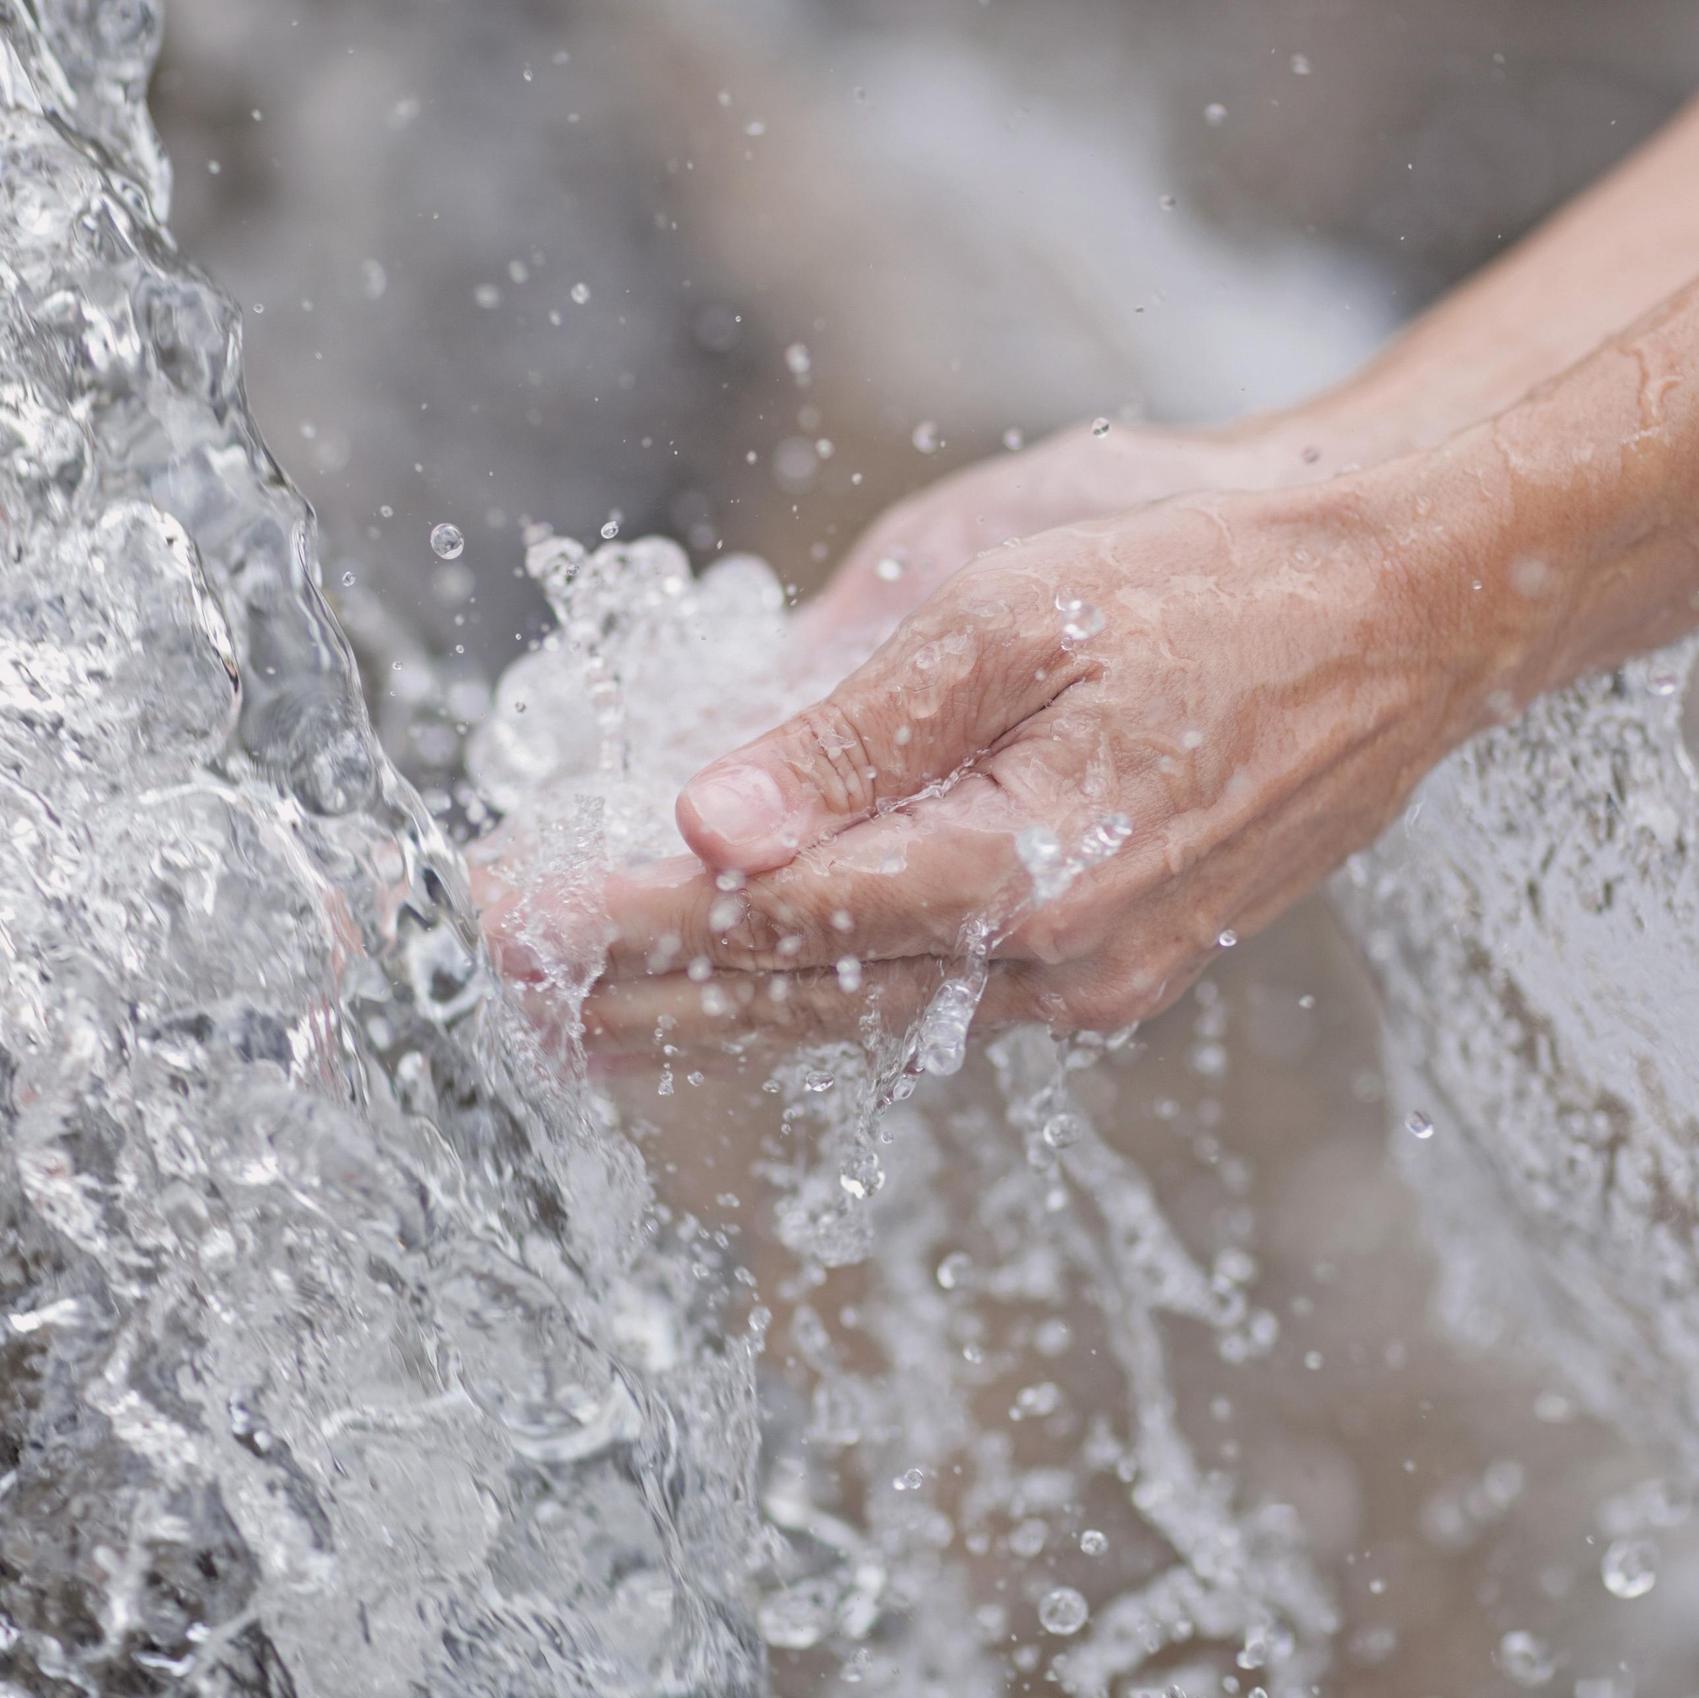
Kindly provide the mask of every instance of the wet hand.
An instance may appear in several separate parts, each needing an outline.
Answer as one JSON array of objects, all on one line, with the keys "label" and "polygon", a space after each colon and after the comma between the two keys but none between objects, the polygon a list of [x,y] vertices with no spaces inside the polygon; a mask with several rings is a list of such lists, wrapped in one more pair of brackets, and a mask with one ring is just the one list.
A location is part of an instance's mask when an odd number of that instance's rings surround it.
[{"label": "wet hand", "polygon": [[616,878],[607,894],[615,936],[605,974],[584,1006],[587,1036],[617,1049],[702,1048],[769,1034],[794,1041],[908,1023],[973,947],[989,957],[981,1021],[1041,1020],[1060,1030],[1116,1030],[1166,1007],[1225,945],[1261,929],[1392,818],[1420,775],[1479,720],[1492,665],[1430,635],[1432,611],[1467,561],[1468,537],[1432,518],[1401,478],[1376,474],[1294,492],[1192,496],[1126,515],[1073,523],[979,557],[939,587],[865,664],[821,702],[697,775],[679,799],[678,826],[695,854]]},{"label": "wet hand", "polygon": [[865,650],[868,633],[882,636],[920,605],[967,561],[1010,540],[1069,523],[1121,514],[1182,493],[1278,487],[1329,475],[1338,469],[1342,441],[1355,441],[1361,432],[1346,432],[1320,408],[1258,417],[1218,430],[1183,430],[1098,421],[1069,428],[1029,448],[987,459],[930,485],[883,512],[847,553],[823,591],[801,612],[798,623],[824,647],[840,640]]}]

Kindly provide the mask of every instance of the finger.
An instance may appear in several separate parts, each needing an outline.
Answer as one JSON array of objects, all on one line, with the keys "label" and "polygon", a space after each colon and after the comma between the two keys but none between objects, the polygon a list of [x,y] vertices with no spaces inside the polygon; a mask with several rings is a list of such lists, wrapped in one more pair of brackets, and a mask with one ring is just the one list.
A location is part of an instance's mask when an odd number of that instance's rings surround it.
[{"label": "finger", "polygon": [[899,627],[872,657],[822,701],[693,777],[679,799],[676,818],[687,843],[712,869],[762,873],[790,862],[801,848],[948,778],[1088,671],[1088,661],[1066,642],[1053,586],[1044,573],[1011,565],[959,575]]},{"label": "finger", "polygon": [[612,931],[589,866],[527,836],[504,832],[481,841],[468,856],[470,880],[483,934],[498,972],[505,978],[534,983],[548,980],[585,986],[602,968]]},{"label": "finger", "polygon": [[704,871],[694,857],[681,857],[610,878],[605,893],[612,937],[607,972],[613,978],[681,971],[694,961],[737,971],[787,971],[957,952],[969,924],[980,919],[993,928],[1031,889],[1017,850],[1018,835],[1031,821],[1005,790],[982,775],[970,774],[947,793],[869,820],[806,849],[791,864],[728,889],[729,878]]},{"label": "finger", "polygon": [[[763,1043],[784,1049],[817,1042],[898,1035],[910,1028],[955,969],[952,964],[935,958],[876,963],[854,981],[828,969],[784,973],[714,973],[699,981],[680,974],[599,983],[583,1005],[585,1043],[596,1051],[666,1055]],[[976,1030],[1034,1018],[1042,1003],[1030,970],[1021,964],[993,964],[974,1023]]]}]

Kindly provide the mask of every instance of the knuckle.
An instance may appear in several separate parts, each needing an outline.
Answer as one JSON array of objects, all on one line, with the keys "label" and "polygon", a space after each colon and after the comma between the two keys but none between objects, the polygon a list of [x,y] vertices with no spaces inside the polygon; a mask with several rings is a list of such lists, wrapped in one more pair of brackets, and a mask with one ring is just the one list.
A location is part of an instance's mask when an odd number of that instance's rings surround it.
[{"label": "knuckle", "polygon": [[780,878],[754,880],[735,895],[721,898],[715,907],[735,905],[735,912],[714,916],[722,922],[710,926],[708,954],[715,965],[747,972],[779,971],[796,966],[799,946],[809,928],[809,920]]},{"label": "knuckle", "polygon": [[797,717],[796,734],[805,751],[810,777],[827,807],[834,813],[857,814],[865,812],[874,804],[877,772],[870,741],[858,718],[831,697],[801,711]]}]

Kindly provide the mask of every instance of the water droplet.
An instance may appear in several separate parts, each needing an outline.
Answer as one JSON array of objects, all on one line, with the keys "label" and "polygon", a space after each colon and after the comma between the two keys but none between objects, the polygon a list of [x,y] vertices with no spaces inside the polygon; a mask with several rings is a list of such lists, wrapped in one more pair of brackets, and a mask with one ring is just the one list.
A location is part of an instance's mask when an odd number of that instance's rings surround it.
[{"label": "water droplet", "polygon": [[1107,1551],[1109,1542],[1106,1535],[1099,1529],[1089,1528],[1082,1531],[1079,1537],[1079,1549],[1088,1556],[1102,1555]]},{"label": "water droplet", "polygon": [[808,378],[811,372],[812,363],[810,351],[803,343],[797,342],[788,346],[784,352],[785,364],[792,375],[800,381]]},{"label": "water droplet", "polygon": [[938,1285],[945,1290],[954,1290],[965,1283],[972,1271],[972,1258],[967,1252],[958,1250],[946,1254],[939,1262],[935,1274]]},{"label": "water droplet", "polygon": [[1204,109],[1204,116],[1206,123],[1213,127],[1219,127],[1225,122],[1228,115],[1228,111],[1225,105],[1219,102],[1210,102]]},{"label": "water droplet", "polygon": [[611,541],[618,537],[623,515],[616,510],[602,525],[599,533],[603,540]]},{"label": "water droplet", "polygon": [[1062,634],[1064,641],[1071,644],[1088,640],[1103,630],[1105,622],[1101,609],[1063,590],[1055,597],[1055,606],[1063,614]]},{"label": "water droplet", "polygon": [[1019,451],[1024,445],[1024,433],[1017,427],[1011,427],[1002,434],[1003,447],[1012,452]]},{"label": "water droplet", "polygon": [[1069,1636],[1079,1631],[1085,1624],[1089,1616],[1089,1608],[1083,1595],[1075,1588],[1063,1586],[1055,1588],[1045,1594],[1039,1605],[1039,1620],[1046,1631],[1057,1636]]},{"label": "water droplet", "polygon": [[892,1484],[893,1489],[900,1492],[912,1492],[920,1489],[924,1483],[924,1473],[920,1468],[916,1467],[907,1470],[893,1479]]},{"label": "water droplet", "polygon": [[381,263],[372,257],[362,261],[361,270],[362,293],[367,300],[376,301],[384,295],[387,289],[387,272]]},{"label": "water droplet", "polygon": [[835,969],[839,988],[847,994],[852,994],[860,989],[863,981],[863,969],[861,961],[853,956],[846,955],[837,961]]},{"label": "water droplet", "polygon": [[1555,1663],[1547,1646],[1539,1637],[1525,1630],[1513,1630],[1502,1637],[1498,1650],[1498,1661],[1503,1673],[1516,1685],[1530,1689],[1542,1686],[1549,1682],[1556,1672]]},{"label": "water droplet", "polygon": [[835,1084],[835,1074],[823,1071],[811,1071],[803,1077],[803,1088],[811,1094],[820,1094],[831,1090]]},{"label": "water droplet", "polygon": [[1418,1109],[1410,1112],[1405,1121],[1405,1128],[1413,1136],[1420,1140],[1430,1139],[1435,1129],[1433,1120],[1423,1111]]},{"label": "water droplet", "polygon": [[1229,928],[1220,932],[1217,939],[1218,946],[1223,949],[1230,949],[1236,946],[1239,940],[1236,932]]},{"label": "water droplet", "polygon": [[929,455],[935,453],[941,445],[942,439],[935,421],[923,420],[914,427],[911,439],[915,448],[923,454]]},{"label": "water droplet", "polygon": [[591,293],[588,285],[582,282],[577,282],[570,287],[569,296],[573,303],[580,305],[586,304],[591,299]]},{"label": "water droplet", "polygon": [[1061,1390],[1054,1382],[1046,1381],[1020,1388],[1008,1415],[1014,1421],[1044,1417],[1056,1412],[1062,1402]]},{"label": "water droplet", "polygon": [[1309,76],[1312,71],[1312,63],[1304,53],[1294,53],[1290,59],[1290,69],[1295,76]]},{"label": "water droplet", "polygon": [[477,286],[474,291],[475,302],[481,309],[492,310],[501,304],[502,297],[500,289],[496,285],[486,283]]},{"label": "water droplet", "polygon": [[462,531],[455,525],[449,522],[443,522],[434,526],[430,534],[430,547],[439,558],[450,560],[458,558],[464,550],[465,540]]},{"label": "water droplet", "polygon": [[886,555],[879,558],[874,567],[875,576],[884,582],[895,582],[902,577],[904,570],[903,562],[895,556]]},{"label": "water droplet", "polygon": [[1104,438],[1109,434],[1111,427],[1110,420],[1101,416],[1094,419],[1091,425],[1091,433],[1094,438]]},{"label": "water droplet", "polygon": [[1068,1148],[1078,1142],[1086,1131],[1086,1123],[1076,1114],[1065,1111],[1049,1117],[1042,1126],[1041,1135],[1044,1142],[1049,1148],[1057,1150]]},{"label": "water droplet", "polygon": [[1640,1538],[1622,1538],[1614,1541],[1606,1548],[1601,1565],[1601,1576],[1606,1589],[1615,1599],[1630,1600],[1645,1596],[1656,1585],[1658,1550],[1651,1540]]}]

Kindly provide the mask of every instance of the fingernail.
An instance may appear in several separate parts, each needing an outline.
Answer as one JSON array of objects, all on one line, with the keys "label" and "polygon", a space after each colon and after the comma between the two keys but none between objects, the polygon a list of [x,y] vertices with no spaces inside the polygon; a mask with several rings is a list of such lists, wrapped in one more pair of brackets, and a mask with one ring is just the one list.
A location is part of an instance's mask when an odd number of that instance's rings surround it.
[{"label": "fingernail", "polygon": [[784,847],[782,839],[792,814],[776,781],[763,768],[745,764],[734,764],[713,769],[689,785],[684,795],[701,828],[719,838],[731,852],[760,852],[764,857]]}]

